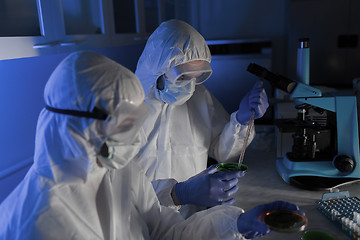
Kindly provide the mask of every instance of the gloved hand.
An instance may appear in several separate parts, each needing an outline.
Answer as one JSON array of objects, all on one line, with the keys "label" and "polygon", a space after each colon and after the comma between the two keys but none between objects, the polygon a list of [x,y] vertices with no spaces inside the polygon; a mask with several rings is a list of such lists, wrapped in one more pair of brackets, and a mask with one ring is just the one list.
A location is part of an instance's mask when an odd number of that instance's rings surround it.
[{"label": "gloved hand", "polygon": [[261,81],[257,81],[251,90],[251,91],[246,94],[241,101],[239,107],[239,109],[236,116],[238,122],[242,124],[248,124],[250,120],[252,112],[253,111],[255,112],[254,119],[257,119],[262,117],[265,113],[269,105],[267,96],[264,88],[263,87],[263,82]]},{"label": "gloved hand", "polygon": [[294,211],[304,215],[304,213],[299,210],[298,206],[284,201],[275,201],[273,202],[257,206],[242,214],[238,217],[237,224],[238,230],[245,238],[250,239],[258,238],[271,232],[267,225],[261,221],[260,217],[261,215],[273,210],[278,210],[278,209]]},{"label": "gloved hand", "polygon": [[190,178],[184,182],[180,182],[174,185],[176,195],[181,205],[190,204],[201,206],[207,206],[209,207],[217,205],[231,205],[235,202],[235,198],[230,198],[237,192],[239,187],[235,184],[239,183],[237,179],[245,175],[242,171],[227,171],[217,172],[216,165],[212,165],[207,169],[200,173]]}]

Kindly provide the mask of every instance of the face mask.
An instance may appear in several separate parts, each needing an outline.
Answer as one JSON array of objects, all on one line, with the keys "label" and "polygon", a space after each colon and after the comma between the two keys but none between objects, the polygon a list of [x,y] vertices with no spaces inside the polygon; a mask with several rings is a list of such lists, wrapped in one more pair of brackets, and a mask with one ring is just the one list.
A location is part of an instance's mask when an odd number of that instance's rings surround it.
[{"label": "face mask", "polygon": [[158,89],[156,89],[155,94],[157,99],[162,100],[162,101],[171,105],[180,105],[184,103],[191,98],[192,95],[195,90],[195,81],[189,81],[184,85],[179,85],[175,83],[171,83],[164,75],[158,80],[163,82],[163,88],[162,90]]},{"label": "face mask", "polygon": [[111,139],[106,140],[102,148],[102,154],[98,154],[98,158],[101,163],[105,168],[112,169],[120,169],[126,166],[138,153],[139,152],[142,145],[140,138],[140,136],[137,136],[132,144],[119,144],[118,142],[114,141]]}]

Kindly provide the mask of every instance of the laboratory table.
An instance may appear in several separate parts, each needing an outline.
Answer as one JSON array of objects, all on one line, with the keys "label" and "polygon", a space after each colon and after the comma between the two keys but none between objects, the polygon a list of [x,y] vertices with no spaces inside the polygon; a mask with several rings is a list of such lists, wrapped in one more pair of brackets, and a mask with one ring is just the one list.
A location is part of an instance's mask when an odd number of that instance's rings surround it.
[{"label": "laboratory table", "polygon": [[[277,200],[282,200],[297,204],[306,215],[308,219],[308,224],[305,230],[313,229],[332,234],[337,240],[346,240],[351,239],[339,228],[316,209],[317,206],[316,201],[321,200],[323,193],[330,193],[326,190],[322,191],[317,191],[305,190],[285,183],[276,171],[276,154],[274,150],[259,148],[250,148],[246,151],[243,164],[248,165],[248,171],[244,177],[242,177],[239,184],[240,188],[236,196],[237,201],[235,205],[248,210],[258,205]],[[281,233],[273,232],[259,239],[266,240],[301,240],[301,232],[295,233]],[[345,186],[338,187],[338,191],[349,191],[350,196],[360,197],[360,183],[353,183]]]}]

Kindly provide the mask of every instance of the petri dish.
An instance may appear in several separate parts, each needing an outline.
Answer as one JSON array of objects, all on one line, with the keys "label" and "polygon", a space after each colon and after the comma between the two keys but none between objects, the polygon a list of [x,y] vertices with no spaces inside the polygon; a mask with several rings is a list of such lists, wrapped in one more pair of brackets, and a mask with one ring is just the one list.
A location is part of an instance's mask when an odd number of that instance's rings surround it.
[{"label": "petri dish", "polygon": [[308,230],[303,233],[301,240],[336,240],[336,238],[329,234],[321,231],[313,230]]},{"label": "petri dish", "polygon": [[240,166],[239,167],[238,163],[222,163],[217,166],[218,171],[241,171],[245,173],[247,172],[248,167],[244,164],[240,164]]},{"label": "petri dish", "polygon": [[278,232],[286,232],[288,233],[302,231],[304,230],[308,222],[308,219],[303,215],[299,213],[287,210],[280,210],[282,209],[278,210],[271,211],[263,215],[262,219],[264,223],[268,225],[271,230]]}]

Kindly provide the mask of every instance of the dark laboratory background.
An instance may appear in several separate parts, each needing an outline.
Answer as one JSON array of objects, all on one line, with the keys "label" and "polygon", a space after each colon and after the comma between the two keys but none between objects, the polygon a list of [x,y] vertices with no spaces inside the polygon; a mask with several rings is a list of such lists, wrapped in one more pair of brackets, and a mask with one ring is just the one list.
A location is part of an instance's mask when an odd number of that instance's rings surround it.
[{"label": "dark laboratory background", "polygon": [[[296,61],[300,38],[309,38],[310,54],[310,85],[348,90],[352,88],[353,79],[360,77],[360,52],[359,48],[360,20],[360,1],[356,0],[192,0],[96,0],[83,1],[63,0],[52,1],[35,0],[1,0],[0,5],[0,99],[2,104],[0,122],[0,203],[22,178],[32,163],[34,148],[37,117],[43,106],[43,88],[48,78],[58,63],[72,51],[85,50],[94,51],[105,55],[134,71],[147,38],[160,22],[174,18],[182,19],[192,25],[202,34],[209,44],[212,54],[213,75],[205,84],[222,103],[229,113],[236,111],[241,98],[252,86],[258,78],[246,71],[248,63],[256,63],[278,74],[294,79],[296,72]],[[263,119],[257,121],[256,124],[273,124],[274,110],[272,104]],[[276,91],[266,82],[265,87],[271,103],[276,95]]]}]

